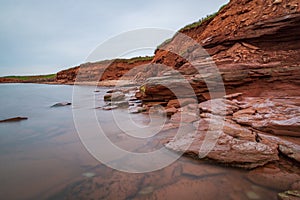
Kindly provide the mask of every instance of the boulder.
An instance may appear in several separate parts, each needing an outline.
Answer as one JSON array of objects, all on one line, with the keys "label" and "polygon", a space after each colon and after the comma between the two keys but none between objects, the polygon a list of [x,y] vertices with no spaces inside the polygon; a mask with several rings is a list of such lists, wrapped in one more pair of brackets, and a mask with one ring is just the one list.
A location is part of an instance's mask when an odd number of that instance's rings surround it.
[{"label": "boulder", "polygon": [[[296,138],[292,139],[284,138],[277,136],[272,136],[268,131],[270,128],[267,122],[275,118],[291,119],[291,121],[295,121],[298,115],[297,111],[298,107],[297,99],[289,97],[284,100],[276,98],[274,99],[256,97],[250,98],[245,98],[238,101],[236,99],[230,100],[234,96],[241,96],[238,94],[229,98],[213,99],[199,104],[201,114],[199,115],[194,109],[190,110],[191,104],[179,109],[170,119],[171,127],[179,127],[182,123],[186,124],[193,123],[195,131],[188,132],[180,137],[173,138],[166,144],[167,148],[198,158],[203,158],[203,152],[207,153],[205,157],[218,162],[234,166],[250,169],[265,165],[270,162],[279,160],[278,156],[279,152],[297,161],[300,161],[300,153],[299,149],[300,142]],[[212,148],[206,147],[208,141],[213,144]],[[224,106],[227,108],[225,114],[220,111]],[[258,112],[262,117],[255,118]],[[212,109],[213,104],[217,109]],[[257,119],[266,120],[262,122]],[[292,128],[286,130],[297,130]],[[257,126],[257,123],[262,126]]]},{"label": "boulder", "polygon": [[[258,142],[255,139],[256,136],[249,130],[229,120],[225,120],[224,127],[220,126],[220,121],[217,119],[205,118],[207,119],[200,119],[198,123],[203,125],[199,125],[197,131],[185,134],[181,137],[174,138],[167,143],[166,147],[175,151],[185,153],[202,159],[202,152],[208,151],[208,153],[205,157],[220,163],[228,164],[228,165],[245,168],[249,169],[264,165],[269,162],[278,160],[278,146],[267,140],[265,140]],[[206,149],[206,146],[202,146],[203,144],[207,145],[207,142],[213,145],[212,149]]]},{"label": "boulder", "polygon": [[144,84],[140,87],[140,92],[137,93],[136,96],[138,98],[145,101],[168,101],[173,99],[194,98],[199,98],[203,95],[199,93],[202,92],[207,91],[207,89],[194,91],[190,84],[191,84],[191,82],[182,77],[172,76],[164,76],[162,77],[154,77],[148,78]]}]

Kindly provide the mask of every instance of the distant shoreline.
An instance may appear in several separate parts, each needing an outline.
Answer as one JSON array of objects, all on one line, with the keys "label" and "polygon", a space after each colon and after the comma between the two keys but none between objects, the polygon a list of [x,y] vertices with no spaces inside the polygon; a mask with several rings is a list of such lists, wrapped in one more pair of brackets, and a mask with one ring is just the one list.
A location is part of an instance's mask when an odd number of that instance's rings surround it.
[{"label": "distant shoreline", "polygon": [[136,82],[131,80],[105,80],[97,82],[93,81],[77,82],[63,82],[65,83],[55,81],[45,82],[17,82],[19,81],[11,82],[2,82],[0,77],[0,84],[13,84],[17,83],[26,84],[38,84],[57,85],[74,85],[93,86],[99,86],[106,87],[125,86],[136,86],[141,85]]}]

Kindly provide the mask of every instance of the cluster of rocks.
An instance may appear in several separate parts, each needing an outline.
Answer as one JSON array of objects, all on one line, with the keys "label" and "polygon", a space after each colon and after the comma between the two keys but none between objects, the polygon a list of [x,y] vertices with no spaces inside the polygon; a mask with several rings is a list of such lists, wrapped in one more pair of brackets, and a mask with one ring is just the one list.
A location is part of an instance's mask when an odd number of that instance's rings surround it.
[{"label": "cluster of rocks", "polygon": [[[13,122],[19,122],[25,120],[29,119],[27,118],[29,117],[23,117],[17,116],[19,117],[14,117],[1,120],[0,119],[0,123]],[[69,106],[72,104],[69,102],[58,102],[60,103],[56,103],[51,106],[51,108],[60,107]]]},{"label": "cluster of rocks", "polygon": [[142,104],[142,101],[137,99],[135,96],[135,92],[136,93],[138,89],[137,87],[133,87],[131,88],[126,88],[120,89],[122,88],[107,91],[107,94],[104,95],[104,101],[106,102],[106,106],[100,107],[104,110],[112,110],[118,108],[128,108],[128,112],[132,114],[139,113],[143,112],[147,110]]},{"label": "cluster of rocks", "polygon": [[[195,130],[170,140],[166,145],[169,149],[202,158],[201,152],[205,150],[205,146],[208,139],[214,145],[204,157],[222,163],[245,168],[253,168],[264,165],[270,162],[279,160],[278,154],[282,154],[300,163],[300,117],[299,97],[277,98],[245,97],[238,99],[226,99],[230,97],[242,95],[240,94],[230,95],[223,98],[209,100],[196,105],[195,103],[186,105],[183,108],[177,109],[175,114],[171,116],[170,122],[173,128],[182,126],[182,122],[187,123],[193,123]],[[173,105],[171,100],[169,105]]]}]

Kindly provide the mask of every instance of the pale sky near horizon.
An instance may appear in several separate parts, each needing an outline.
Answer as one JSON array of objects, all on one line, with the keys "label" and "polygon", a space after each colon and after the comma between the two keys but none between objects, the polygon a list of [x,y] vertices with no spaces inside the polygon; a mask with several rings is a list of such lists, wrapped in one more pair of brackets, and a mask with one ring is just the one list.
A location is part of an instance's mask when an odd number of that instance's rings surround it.
[{"label": "pale sky near horizon", "polygon": [[89,1],[81,0],[67,0],[63,1],[55,0],[50,1],[34,0],[0,0],[0,76],[13,75],[45,74],[54,73],[60,70],[72,67],[84,62],[87,57],[98,45],[112,37],[121,33],[135,29],[152,27],[172,30],[176,31],[188,24],[198,20],[203,17],[216,11],[230,0],[212,0],[208,1],[198,0],[189,0],[185,1],[173,0],[162,0],[142,1],[134,0],[122,1],[110,0],[112,1],[94,0]]}]

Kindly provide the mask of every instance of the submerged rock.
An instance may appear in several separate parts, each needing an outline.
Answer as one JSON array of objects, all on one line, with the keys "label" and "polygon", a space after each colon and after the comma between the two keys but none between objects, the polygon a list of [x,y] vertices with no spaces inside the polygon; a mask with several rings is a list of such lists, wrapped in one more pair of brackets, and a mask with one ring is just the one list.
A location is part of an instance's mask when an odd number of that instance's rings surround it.
[{"label": "submerged rock", "polygon": [[276,190],[284,191],[290,189],[294,183],[300,180],[300,176],[297,174],[282,170],[275,166],[271,165],[263,168],[258,168],[249,172],[247,176],[248,179],[252,182],[258,185]]},{"label": "submerged rock", "polygon": [[192,177],[196,177],[201,178],[199,177],[216,176],[220,176],[225,174],[227,172],[223,169],[218,167],[214,167],[209,165],[200,165],[200,166],[197,164],[186,164],[188,165],[183,165],[182,170],[182,175]]},{"label": "submerged rock", "polygon": [[87,172],[82,174],[84,177],[91,178],[95,176],[96,174],[91,172]]},{"label": "submerged rock", "polygon": [[52,107],[60,107],[72,105],[71,104],[70,102],[59,102],[61,103],[57,103],[51,106]]},{"label": "submerged rock", "polygon": [[262,198],[256,193],[252,191],[246,191],[246,196],[250,199],[252,200],[253,198],[253,200],[260,199]]},{"label": "submerged rock", "polygon": [[120,108],[128,107],[129,105],[128,101],[114,101],[107,103],[107,106],[116,106]]},{"label": "submerged rock", "polygon": [[137,114],[138,113],[145,112],[147,109],[143,107],[138,106],[136,107],[132,107],[128,109],[128,112],[132,114]]},{"label": "submerged rock", "polygon": [[111,110],[116,109],[119,107],[116,105],[108,105],[101,108],[104,110]]},{"label": "submerged rock", "polygon": [[17,122],[20,121],[29,119],[26,117],[13,117],[15,118],[10,118],[2,120],[0,120],[0,123],[7,122]]},{"label": "submerged rock", "polygon": [[148,186],[143,188],[138,192],[138,194],[143,195],[147,195],[153,193],[153,191],[156,189],[152,186]]}]

